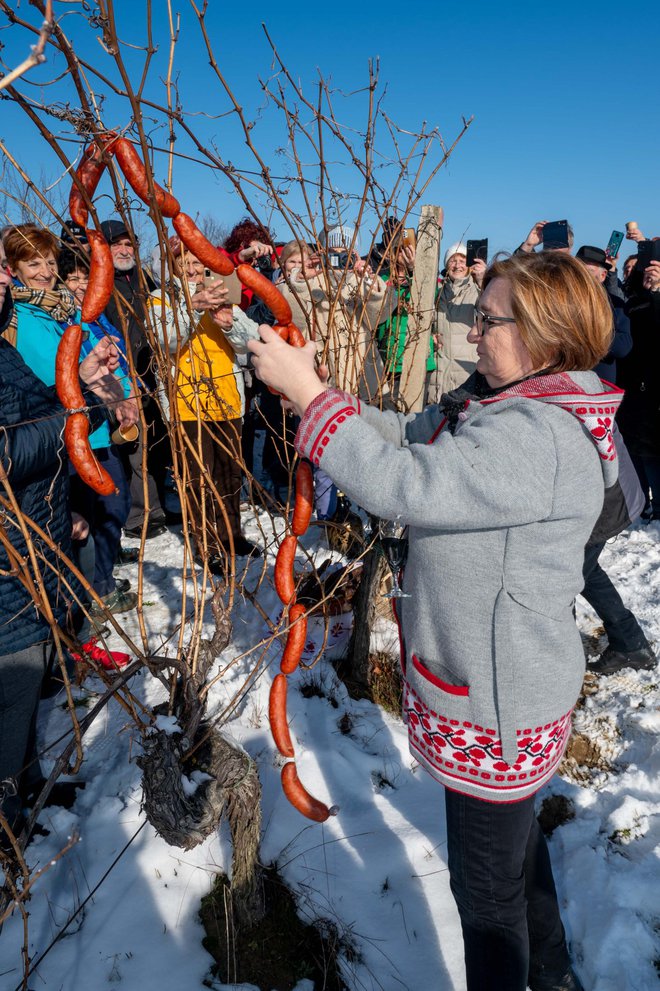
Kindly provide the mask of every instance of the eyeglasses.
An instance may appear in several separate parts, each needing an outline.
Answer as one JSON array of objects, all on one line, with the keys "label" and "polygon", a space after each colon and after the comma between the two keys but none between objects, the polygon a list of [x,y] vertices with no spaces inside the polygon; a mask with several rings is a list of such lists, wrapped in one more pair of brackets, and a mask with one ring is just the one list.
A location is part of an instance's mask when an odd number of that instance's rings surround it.
[{"label": "eyeglasses", "polygon": [[516,323],[516,319],[512,317],[494,316],[487,314],[476,306],[474,309],[474,326],[476,326],[477,332],[481,337],[490,326],[495,326],[502,323]]}]

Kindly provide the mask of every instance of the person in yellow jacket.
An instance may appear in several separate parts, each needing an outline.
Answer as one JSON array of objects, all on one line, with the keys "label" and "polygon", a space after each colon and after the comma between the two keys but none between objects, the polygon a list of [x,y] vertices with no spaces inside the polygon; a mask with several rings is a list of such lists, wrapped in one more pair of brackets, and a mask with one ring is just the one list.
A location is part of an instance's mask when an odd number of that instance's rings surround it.
[{"label": "person in yellow jacket", "polygon": [[[176,378],[175,405],[170,414],[179,420],[187,439],[185,449],[191,493],[197,503],[192,522],[198,552],[203,548],[202,507],[206,512],[210,571],[215,574],[225,573],[232,543],[235,556],[260,555],[261,551],[240,532],[240,496],[242,481],[241,433],[244,413],[243,375],[235,355],[247,352],[247,339],[257,336],[256,325],[226,301],[227,291],[219,280],[217,285],[204,285],[204,264],[184,249],[178,238],[171,238],[170,243],[175,259],[175,276],[170,285],[152,294],[151,303],[156,325],[163,328],[174,364],[173,372]],[[224,507],[224,514],[209,484],[202,485],[200,460]]]}]

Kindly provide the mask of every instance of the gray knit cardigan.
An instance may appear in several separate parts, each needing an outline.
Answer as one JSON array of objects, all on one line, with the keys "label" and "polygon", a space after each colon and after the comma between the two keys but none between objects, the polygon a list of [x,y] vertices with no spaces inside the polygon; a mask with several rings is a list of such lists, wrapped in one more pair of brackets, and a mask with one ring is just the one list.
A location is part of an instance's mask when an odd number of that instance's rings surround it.
[{"label": "gray knit cardigan", "polygon": [[398,518],[409,527],[409,553],[402,584],[411,597],[399,600],[405,711],[412,754],[447,787],[491,801],[508,802],[526,798],[550,778],[563,755],[585,667],[583,650],[572,612],[573,599],[581,591],[584,548],[603,505],[604,489],[616,480],[617,462],[611,432],[621,393],[589,372],[534,377],[493,398],[466,403],[453,434],[445,427],[441,407],[431,406],[421,414],[405,416],[361,406],[357,398],[329,389],[312,403],[301,422],[296,441],[298,452],[320,466],[359,506],[384,519]]}]

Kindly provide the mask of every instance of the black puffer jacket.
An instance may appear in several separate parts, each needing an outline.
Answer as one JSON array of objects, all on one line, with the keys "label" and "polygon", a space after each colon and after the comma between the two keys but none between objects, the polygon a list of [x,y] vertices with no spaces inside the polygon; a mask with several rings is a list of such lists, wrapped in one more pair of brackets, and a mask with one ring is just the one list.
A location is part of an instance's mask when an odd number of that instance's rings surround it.
[{"label": "black puffer jacket", "polygon": [[640,287],[634,272],[628,284],[632,284],[633,293],[628,301],[633,343],[632,351],[618,362],[618,385],[625,390],[625,396],[616,419],[631,454],[640,458],[660,456],[660,292],[651,292]]},{"label": "black puffer jacket", "polygon": [[[64,415],[53,388],[46,386],[27,366],[18,352],[4,339],[0,338],[0,461],[7,474],[11,488],[23,514],[32,518],[68,556],[71,552],[71,517],[68,502],[69,470],[62,438]],[[0,542],[0,571],[5,572],[0,579],[0,656],[21,650],[47,639],[49,635],[49,625],[39,613],[26,589],[18,578],[4,577],[10,566],[6,550]],[[64,624],[71,607],[71,594],[63,585],[58,572],[61,566],[52,551],[34,536],[32,541],[37,549],[42,551],[55,570],[40,562],[41,573],[54,615],[60,624]],[[26,544],[13,513],[0,506],[0,526],[20,555],[27,558]],[[8,292],[0,316],[0,331],[7,325],[11,311],[11,298]],[[93,425],[98,427],[104,418],[98,406],[92,414]],[[82,591],[71,574],[66,577],[79,597]],[[0,482],[0,494],[6,498],[6,487]]]}]

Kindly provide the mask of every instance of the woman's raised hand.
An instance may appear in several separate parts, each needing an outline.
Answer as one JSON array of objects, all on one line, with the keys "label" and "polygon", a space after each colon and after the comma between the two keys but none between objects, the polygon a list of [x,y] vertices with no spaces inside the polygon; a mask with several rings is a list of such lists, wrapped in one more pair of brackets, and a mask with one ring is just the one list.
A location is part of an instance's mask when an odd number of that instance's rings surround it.
[{"label": "woman's raised hand", "polygon": [[80,363],[79,370],[80,377],[86,384],[90,386],[97,382],[114,373],[119,366],[119,353],[115,343],[116,338],[103,337],[86,358]]}]

